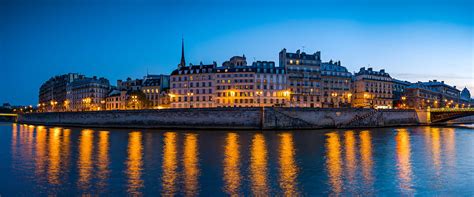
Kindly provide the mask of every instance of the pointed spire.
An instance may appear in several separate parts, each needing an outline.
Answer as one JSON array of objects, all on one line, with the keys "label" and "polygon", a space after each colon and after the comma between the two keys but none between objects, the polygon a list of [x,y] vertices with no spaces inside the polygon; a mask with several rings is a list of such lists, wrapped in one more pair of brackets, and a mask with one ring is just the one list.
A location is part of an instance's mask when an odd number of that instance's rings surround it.
[{"label": "pointed spire", "polygon": [[180,67],[182,67],[186,66],[184,51],[184,38],[182,38],[182,51],[181,56]]}]

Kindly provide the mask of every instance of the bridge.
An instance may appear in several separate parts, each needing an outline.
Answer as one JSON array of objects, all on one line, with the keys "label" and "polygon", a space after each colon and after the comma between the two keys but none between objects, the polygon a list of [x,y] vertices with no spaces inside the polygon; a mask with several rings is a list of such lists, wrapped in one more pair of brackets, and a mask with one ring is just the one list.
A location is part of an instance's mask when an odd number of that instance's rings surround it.
[{"label": "bridge", "polygon": [[9,122],[11,121],[16,122],[17,118],[18,118],[18,114],[8,113],[0,113],[0,121],[9,121]]},{"label": "bridge", "polygon": [[474,108],[432,108],[428,110],[430,122],[432,123],[436,123],[447,122],[447,121],[455,119],[474,115]]}]

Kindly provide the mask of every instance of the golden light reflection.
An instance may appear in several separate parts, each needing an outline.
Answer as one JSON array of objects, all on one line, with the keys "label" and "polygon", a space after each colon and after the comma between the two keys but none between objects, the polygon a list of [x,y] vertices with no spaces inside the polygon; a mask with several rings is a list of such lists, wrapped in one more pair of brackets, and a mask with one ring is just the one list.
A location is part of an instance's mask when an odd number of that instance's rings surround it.
[{"label": "golden light reflection", "polygon": [[438,175],[440,174],[441,166],[441,161],[440,156],[441,158],[441,153],[440,134],[440,129],[438,128],[432,128],[431,131],[432,155],[433,163],[436,174]]},{"label": "golden light reflection", "polygon": [[283,191],[285,196],[298,196],[299,192],[298,191],[297,184],[298,168],[295,161],[295,150],[293,141],[293,137],[292,133],[283,133],[279,135],[280,137],[280,153],[279,157],[280,173],[280,179],[279,184]]},{"label": "golden light reflection", "polygon": [[129,133],[128,152],[128,156],[126,173],[128,177],[128,188],[127,193],[134,195],[141,194],[140,190],[143,186],[143,181],[141,178],[143,168],[142,151],[143,150],[142,143],[142,135],[140,131],[134,131]]},{"label": "golden light reflection", "polygon": [[177,153],[176,142],[177,134],[174,132],[165,132],[164,135],[163,159],[162,168],[163,173],[162,174],[162,195],[167,196],[171,196],[175,195],[176,189],[176,183],[178,175],[177,172]]},{"label": "golden light reflection", "polygon": [[199,165],[198,161],[199,151],[198,152],[197,134],[187,133],[184,137],[184,153],[183,151],[184,156],[183,161],[184,168],[184,172],[185,192],[186,196],[193,196],[197,194],[198,188]]},{"label": "golden light reflection", "polygon": [[372,171],[373,164],[372,149],[372,145],[370,132],[366,130],[367,131],[362,131],[359,133],[360,143],[360,150],[361,160],[362,172],[365,183],[370,186],[373,182]]},{"label": "golden light reflection", "polygon": [[326,166],[328,174],[330,184],[333,192],[337,194],[338,194],[343,191],[342,190],[342,177],[341,179],[342,174],[341,151],[341,145],[339,137],[339,133],[333,132],[327,134],[326,143]]},{"label": "golden light reflection", "polygon": [[109,132],[107,131],[99,131],[98,158],[97,164],[98,166],[98,170],[97,175],[99,179],[99,183],[97,185],[102,189],[106,187],[108,176],[109,178]]},{"label": "golden light reflection", "polygon": [[350,184],[354,183],[355,174],[357,165],[356,162],[356,142],[354,134],[354,131],[347,131],[344,133],[345,145],[345,157],[346,163],[347,177]]},{"label": "golden light reflection", "polygon": [[251,150],[250,154],[251,154],[250,168],[252,187],[252,191],[255,196],[261,196],[268,195],[267,180],[267,152],[265,139],[263,134],[256,133],[253,138],[251,146]]},{"label": "golden light reflection", "polygon": [[89,129],[85,129],[81,131],[81,135],[79,141],[79,150],[78,167],[79,175],[78,184],[79,188],[85,191],[89,191],[88,190],[91,186],[90,182],[92,177],[93,164],[92,162],[93,140],[93,135],[94,131]]},{"label": "golden light reflection", "polygon": [[45,160],[47,152],[46,148],[46,142],[47,132],[45,128],[44,127],[40,128],[38,126],[37,130],[36,141],[36,147],[35,166],[35,173],[37,177],[44,177],[43,173],[45,172],[45,168],[46,162]]},{"label": "golden light reflection", "polygon": [[48,178],[48,182],[51,184],[60,184],[59,176],[60,172],[60,166],[61,162],[60,155],[61,141],[60,137],[61,133],[61,128],[52,128],[51,130],[50,128],[49,143],[49,159]]},{"label": "golden light reflection", "polygon": [[240,164],[239,139],[239,135],[235,133],[228,133],[226,138],[224,163],[224,173],[225,191],[228,195],[235,196],[239,196],[239,189],[241,182],[240,168]]},{"label": "golden light reflection", "polygon": [[[71,130],[69,129],[63,129],[62,134],[63,135],[61,145],[61,167],[64,171],[68,171],[69,170],[70,152],[70,136]],[[63,173],[62,176],[69,176],[68,175],[69,173]],[[64,177],[63,178],[64,181]]]},{"label": "golden light reflection", "polygon": [[413,189],[411,187],[412,177],[411,156],[410,139],[408,131],[405,129],[398,129],[397,131],[396,139],[397,145],[396,149],[397,157],[398,175],[400,184],[400,188],[401,188],[406,191],[409,191]]},{"label": "golden light reflection", "polygon": [[17,148],[16,149],[17,145],[17,141],[18,125],[15,123],[13,123],[12,126],[12,143],[11,141],[12,156],[15,158],[17,155],[17,150],[16,152]]}]

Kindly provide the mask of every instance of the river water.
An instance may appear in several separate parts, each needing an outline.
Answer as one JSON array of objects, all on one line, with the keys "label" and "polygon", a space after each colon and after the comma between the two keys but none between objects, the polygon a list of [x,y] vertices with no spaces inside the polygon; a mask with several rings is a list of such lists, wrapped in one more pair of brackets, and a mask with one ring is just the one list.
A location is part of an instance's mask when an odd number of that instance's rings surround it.
[{"label": "river water", "polygon": [[367,195],[474,195],[474,127],[470,125],[451,127],[411,127],[346,130],[282,131],[184,131],[162,130],[133,130],[49,127],[5,123],[0,125],[0,196],[57,194],[61,195],[100,194],[188,195],[219,196],[231,194],[244,195],[285,195],[289,196],[302,195],[358,194]]}]

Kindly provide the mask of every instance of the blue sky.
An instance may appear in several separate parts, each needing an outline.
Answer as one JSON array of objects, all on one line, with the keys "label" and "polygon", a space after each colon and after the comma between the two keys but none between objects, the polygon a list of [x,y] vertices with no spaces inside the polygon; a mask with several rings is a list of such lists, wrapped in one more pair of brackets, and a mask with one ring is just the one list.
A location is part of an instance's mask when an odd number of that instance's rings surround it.
[{"label": "blue sky", "polygon": [[375,69],[385,68],[393,77],[414,82],[438,79],[462,88],[466,86],[474,92],[474,4],[470,1],[352,1],[348,3],[344,1],[146,1],[101,1],[75,0],[70,1],[48,0],[2,0],[0,4],[0,76],[3,82],[0,86],[0,102],[9,102],[13,104],[37,104],[38,89],[42,82],[55,75],[71,72],[107,77],[114,85],[116,80],[128,77],[141,78],[148,72],[153,74],[170,73],[179,62],[181,36],[185,38],[187,62],[196,64],[200,62],[209,63],[216,60],[219,65],[231,56],[245,54],[249,60],[272,60],[278,63],[278,52],[283,48],[293,51],[304,48],[306,52],[321,51],[323,60],[339,60],[352,72],[363,66],[371,66]]}]

